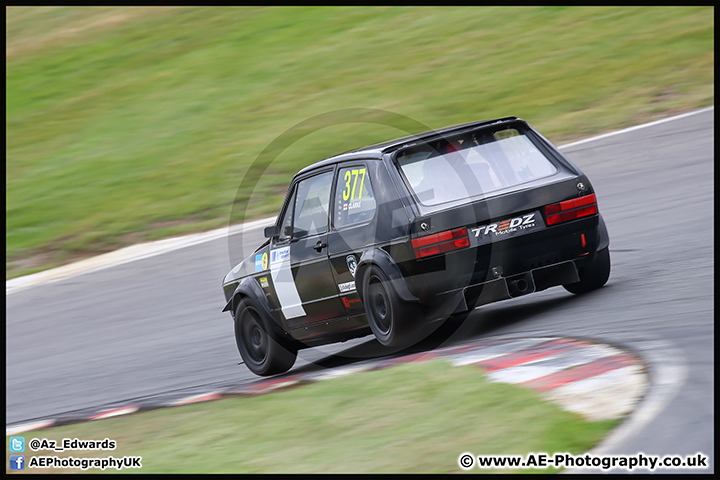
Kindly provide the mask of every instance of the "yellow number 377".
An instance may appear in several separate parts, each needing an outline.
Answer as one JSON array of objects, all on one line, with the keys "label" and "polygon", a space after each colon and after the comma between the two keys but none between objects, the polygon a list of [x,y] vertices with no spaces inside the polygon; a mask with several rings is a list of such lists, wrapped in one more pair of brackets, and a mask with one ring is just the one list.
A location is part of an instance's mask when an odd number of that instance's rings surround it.
[{"label": "yellow number 377", "polygon": [[[345,184],[345,188],[343,191],[343,201],[354,200],[360,200],[362,197],[364,181],[366,171],[366,168],[347,170],[344,176]],[[361,177],[358,193],[356,198],[356,188],[358,181],[358,177]]]}]

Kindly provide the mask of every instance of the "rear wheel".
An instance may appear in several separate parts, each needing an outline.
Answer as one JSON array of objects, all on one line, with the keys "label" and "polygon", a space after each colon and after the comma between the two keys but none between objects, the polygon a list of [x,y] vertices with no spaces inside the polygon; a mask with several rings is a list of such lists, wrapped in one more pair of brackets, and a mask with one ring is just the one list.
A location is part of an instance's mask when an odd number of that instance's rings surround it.
[{"label": "rear wheel", "polygon": [[363,285],[363,300],[370,328],[377,339],[382,345],[390,347],[403,347],[410,346],[422,339],[424,319],[419,305],[404,302],[398,297],[387,276],[379,268],[371,266],[364,276]]},{"label": "rear wheel", "polygon": [[235,334],[237,346],[244,363],[255,375],[266,376],[287,372],[294,364],[297,356],[297,348],[282,340],[275,332],[270,324],[271,320],[266,317],[254,304],[250,299],[245,298],[237,305],[235,317]]},{"label": "rear wheel", "polygon": [[600,288],[606,283],[609,278],[611,267],[609,248],[606,248],[598,252],[594,260],[588,265],[579,269],[579,273],[580,281],[575,283],[562,285],[566,290],[575,294],[582,294]]}]

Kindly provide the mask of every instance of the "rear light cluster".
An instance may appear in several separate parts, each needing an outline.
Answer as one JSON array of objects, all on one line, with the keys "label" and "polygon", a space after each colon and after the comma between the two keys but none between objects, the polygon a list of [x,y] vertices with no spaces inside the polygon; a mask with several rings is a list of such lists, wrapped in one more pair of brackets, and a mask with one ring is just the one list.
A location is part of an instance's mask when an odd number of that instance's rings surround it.
[{"label": "rear light cluster", "polygon": [[573,220],[598,213],[595,194],[589,195],[551,205],[545,207],[545,213],[548,225],[552,225]]},{"label": "rear light cluster", "polygon": [[412,244],[416,258],[418,259],[466,247],[470,244],[466,227],[450,230],[430,235],[412,240]]}]

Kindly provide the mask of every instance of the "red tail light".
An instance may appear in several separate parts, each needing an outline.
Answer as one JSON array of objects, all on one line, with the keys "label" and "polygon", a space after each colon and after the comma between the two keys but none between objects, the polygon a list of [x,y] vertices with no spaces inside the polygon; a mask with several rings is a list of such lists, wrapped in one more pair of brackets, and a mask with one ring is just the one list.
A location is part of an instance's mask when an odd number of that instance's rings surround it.
[{"label": "red tail light", "polygon": [[545,207],[545,213],[548,226],[573,220],[598,213],[595,194],[589,195],[551,205]]},{"label": "red tail light", "polygon": [[466,227],[450,230],[412,240],[412,244],[416,258],[418,259],[466,247],[470,244]]}]

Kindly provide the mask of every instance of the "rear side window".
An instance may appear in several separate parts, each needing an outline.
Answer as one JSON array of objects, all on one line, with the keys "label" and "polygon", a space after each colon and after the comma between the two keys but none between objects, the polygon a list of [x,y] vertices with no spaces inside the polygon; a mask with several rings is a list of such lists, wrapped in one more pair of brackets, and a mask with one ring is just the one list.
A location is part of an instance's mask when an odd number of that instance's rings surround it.
[{"label": "rear side window", "polygon": [[335,193],[335,212],[334,227],[339,228],[372,220],[376,209],[376,202],[373,191],[368,170],[365,164],[339,169]]},{"label": "rear side window", "polygon": [[397,159],[397,164],[412,190],[422,204],[431,206],[489,193],[552,175],[556,172],[556,168],[532,142],[527,136],[514,129],[508,129],[489,134],[469,137],[448,143],[421,146],[405,152],[401,152]]}]

